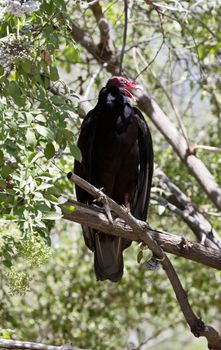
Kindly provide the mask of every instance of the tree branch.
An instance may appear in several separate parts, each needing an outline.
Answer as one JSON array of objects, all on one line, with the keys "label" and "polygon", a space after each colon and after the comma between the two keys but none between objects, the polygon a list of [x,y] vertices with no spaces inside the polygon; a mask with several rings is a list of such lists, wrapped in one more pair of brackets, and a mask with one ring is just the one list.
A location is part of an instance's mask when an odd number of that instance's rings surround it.
[{"label": "tree branch", "polygon": [[73,22],[71,24],[71,29],[70,27],[71,34],[74,40],[82,45],[98,62],[102,64],[107,63],[107,68],[110,73],[115,74],[119,65],[118,58],[115,53],[113,42],[110,35],[110,28],[108,22],[104,16],[102,9],[98,1],[90,6],[90,7],[94,15],[99,27],[100,33],[100,42],[97,46],[91,38],[89,38],[87,34]]},{"label": "tree branch", "polygon": [[184,290],[176,272],[168,257],[166,255],[156,240],[154,240],[147,230],[147,224],[134,218],[131,214],[127,213],[124,209],[101,191],[96,188],[83,179],[72,173],[68,173],[68,179],[89,193],[103,203],[108,205],[113,212],[115,213],[128,224],[136,235],[138,240],[142,240],[155,255],[165,271],[166,274],[169,279],[175,293],[178,302],[185,318],[192,332],[196,337],[203,336],[207,339],[209,348],[213,349],[221,349],[221,337],[213,327],[207,326],[195,315],[189,303],[186,292]]},{"label": "tree branch", "polygon": [[208,248],[201,244],[193,242],[181,236],[180,236],[166,232],[155,230],[147,226],[141,237],[138,238],[137,234],[130,226],[126,224],[124,220],[117,219],[110,223],[110,222],[102,209],[98,208],[89,207],[81,203],[74,201],[69,201],[63,206],[74,206],[75,208],[73,212],[69,214],[64,214],[64,219],[88,226],[111,235],[119,236],[130,240],[139,242],[144,241],[147,234],[151,236],[151,238],[157,242],[165,252],[191,260],[216,269],[221,271],[221,252],[217,249]]},{"label": "tree branch", "polygon": [[70,344],[65,344],[61,346],[48,345],[40,343],[29,342],[23,341],[18,341],[3,339],[0,338],[0,350],[11,349],[13,350],[18,349],[37,350],[87,350],[85,349],[81,349],[74,347]]},{"label": "tree branch", "polygon": [[105,57],[108,61],[109,60],[111,56],[115,55],[115,51],[113,42],[110,33],[110,27],[108,22],[104,15],[102,8],[99,2],[98,0],[96,3],[94,3],[89,6],[91,9],[96,20],[100,33],[100,42],[97,47],[98,47],[99,51],[99,56],[103,58],[105,61]]},{"label": "tree branch", "polygon": [[[176,185],[172,183],[163,171],[157,168],[155,174],[166,188],[170,191],[172,195],[166,201],[165,205],[168,209],[176,212],[176,214],[180,215],[185,223],[187,224],[196,236],[198,240],[203,244],[212,248],[216,248],[221,249],[221,239],[210,223],[203,214],[198,211],[194,203],[192,203],[189,199]],[[177,202],[175,208],[178,210],[174,210],[173,205],[174,200]]]}]

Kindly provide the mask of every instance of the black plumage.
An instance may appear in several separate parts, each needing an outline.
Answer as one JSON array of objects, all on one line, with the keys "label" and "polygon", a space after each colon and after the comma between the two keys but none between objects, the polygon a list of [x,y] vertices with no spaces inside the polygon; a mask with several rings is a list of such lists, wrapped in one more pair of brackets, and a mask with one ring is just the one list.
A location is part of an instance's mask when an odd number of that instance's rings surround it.
[{"label": "black plumage", "polygon": [[[87,115],[83,121],[78,142],[78,146],[82,154],[82,162],[75,161],[75,173],[89,182],[98,188],[103,188],[104,192],[119,204],[129,207],[133,216],[141,220],[146,220],[149,201],[153,167],[153,158],[152,141],[150,132],[146,122],[140,111],[131,105],[131,99],[132,95],[130,91],[137,86],[135,83],[122,77],[113,77],[100,92],[97,105]],[[86,244],[94,253],[94,264],[97,280],[103,280],[108,279],[116,282],[122,277],[123,271],[123,250],[130,245],[130,241],[119,237],[108,235],[85,226],[83,226],[83,231]],[[76,185],[76,194],[78,201],[85,203],[92,204],[93,198],[86,192]]]}]

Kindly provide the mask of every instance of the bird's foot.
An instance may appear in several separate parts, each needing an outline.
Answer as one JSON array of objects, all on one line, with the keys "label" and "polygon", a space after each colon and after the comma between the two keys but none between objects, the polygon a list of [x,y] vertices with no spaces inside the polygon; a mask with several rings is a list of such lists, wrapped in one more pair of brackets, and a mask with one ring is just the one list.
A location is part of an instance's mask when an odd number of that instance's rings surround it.
[{"label": "bird's foot", "polygon": [[132,215],[129,207],[124,205],[121,205],[121,206],[128,214]]},{"label": "bird's foot", "polygon": [[111,224],[113,224],[113,220],[110,208],[108,204],[103,204],[104,209],[108,219]]}]

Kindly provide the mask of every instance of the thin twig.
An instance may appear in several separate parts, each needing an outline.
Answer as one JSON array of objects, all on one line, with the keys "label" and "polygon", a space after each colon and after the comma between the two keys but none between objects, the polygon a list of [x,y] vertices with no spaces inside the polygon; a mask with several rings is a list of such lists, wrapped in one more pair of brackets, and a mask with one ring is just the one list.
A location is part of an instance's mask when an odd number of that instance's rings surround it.
[{"label": "thin twig", "polygon": [[88,99],[90,92],[91,89],[97,77],[101,72],[107,65],[107,63],[102,64],[97,70],[96,70],[91,78],[89,83],[86,89],[83,99],[86,100]]},{"label": "thin twig", "polygon": [[127,36],[128,19],[128,5],[127,0],[124,0],[124,29],[123,40],[121,52],[119,67],[119,73],[121,76],[122,72],[123,60],[125,51]]},{"label": "thin twig", "polygon": [[208,150],[208,151],[217,152],[221,152],[221,148],[219,147],[212,146],[206,145],[194,145],[193,147],[192,145],[193,152],[194,152],[199,149]]},{"label": "thin twig", "polygon": [[[161,88],[166,96],[173,110],[178,122],[183,135],[188,145],[188,148],[191,149],[191,147],[188,139],[187,132],[181,117],[170,96],[168,92],[161,82],[157,77],[154,72],[150,69],[150,72]],[[145,65],[146,63],[146,62],[143,56],[140,51],[140,50],[137,49],[137,52],[139,56],[142,60]]]},{"label": "thin twig", "polygon": [[141,75],[150,67],[157,57],[159,53],[160,52],[162,47],[164,43],[164,37],[157,51],[152,59],[140,72],[136,75],[135,80]]}]

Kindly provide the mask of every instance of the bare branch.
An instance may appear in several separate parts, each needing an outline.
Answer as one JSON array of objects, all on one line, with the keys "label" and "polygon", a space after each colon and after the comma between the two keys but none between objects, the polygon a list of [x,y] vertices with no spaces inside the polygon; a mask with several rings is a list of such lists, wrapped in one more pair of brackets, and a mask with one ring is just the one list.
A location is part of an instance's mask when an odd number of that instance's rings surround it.
[{"label": "bare branch", "polygon": [[125,15],[124,24],[124,29],[123,40],[121,52],[120,58],[119,69],[119,73],[121,76],[122,70],[123,60],[125,51],[127,36],[128,17],[128,0],[124,0],[124,17]]},{"label": "bare branch", "polygon": [[117,59],[113,41],[111,37],[110,32],[111,32],[109,24],[103,13],[102,8],[98,0],[97,2],[90,5],[90,7],[96,20],[100,33],[100,41],[98,45],[97,44],[96,54],[99,59],[102,59],[101,63],[104,63],[114,59],[116,62]]},{"label": "bare branch", "polygon": [[69,214],[64,214],[64,219],[82,224],[93,228],[111,235],[119,236],[130,240],[139,242],[144,241],[147,234],[160,245],[162,249],[167,252],[202,264],[216,269],[221,271],[221,252],[217,249],[210,248],[198,243],[196,243],[184,238],[185,234],[182,236],[177,235],[166,232],[155,230],[147,226],[146,226],[144,231],[139,238],[137,234],[124,220],[117,219],[111,224],[110,222],[102,209],[89,207],[81,203],[74,201],[69,201],[64,205],[71,205],[75,207],[75,210]]},{"label": "bare branch", "polygon": [[[221,349],[221,337],[215,329],[204,324],[194,313],[188,301],[186,294],[174,269],[170,261],[156,241],[147,233],[145,237],[141,236],[145,233],[146,226],[129,215],[113,201],[98,190],[93,193],[94,188],[84,181],[78,178],[74,177],[74,181],[78,186],[83,188],[97,198],[101,196],[105,202],[107,200],[109,207],[122,218],[132,229],[137,235],[137,239],[142,239],[158,258],[164,269],[172,285],[178,301],[186,320],[190,327],[192,332],[196,337],[205,336],[208,341],[208,347],[211,349]],[[163,112],[155,101],[145,94],[138,96],[138,107],[144,111],[150,118],[158,129],[172,146],[182,161],[197,180],[209,197],[219,210],[221,210],[221,190],[213,177],[202,161],[193,154],[191,154],[186,141],[169,119]],[[114,75],[118,73],[119,66],[114,54],[104,58],[103,59],[102,54],[98,49],[95,53],[90,52],[100,63],[107,62],[107,71]],[[75,40],[85,47],[83,37],[78,41],[76,38],[74,31],[71,31]]]},{"label": "bare branch", "polygon": [[36,350],[84,350],[75,347],[70,344],[65,344],[61,346],[48,345],[40,343],[28,342],[22,341],[18,341],[3,339],[0,338],[0,350],[10,349],[14,350],[17,349]]},{"label": "bare branch", "polygon": [[199,241],[205,245],[210,247],[215,248],[221,249],[221,239],[210,223],[203,215],[203,214],[198,211],[194,203],[192,203],[189,199],[176,185],[172,183],[163,171],[157,168],[155,174],[169,190],[175,198],[178,204],[177,206],[174,206],[170,198],[167,198],[167,203],[164,203],[169,210],[174,211],[178,215],[182,217],[182,218],[194,233]]},{"label": "bare branch", "polygon": [[99,63],[103,64],[107,62],[107,68],[110,73],[115,74],[118,63],[117,58],[113,53],[111,50],[105,50],[105,53],[101,46],[95,44],[91,38],[89,38],[87,34],[73,22],[71,24],[71,33],[74,40],[82,45]]},{"label": "bare branch", "polygon": [[[154,56],[151,60],[150,62],[146,63],[145,67],[140,71],[138,73],[135,78],[135,80],[147,70],[152,64],[156,59],[161,50],[163,46],[165,41],[164,42],[164,38],[163,38],[161,43]],[[137,50],[136,50],[137,52],[139,51]]]}]

